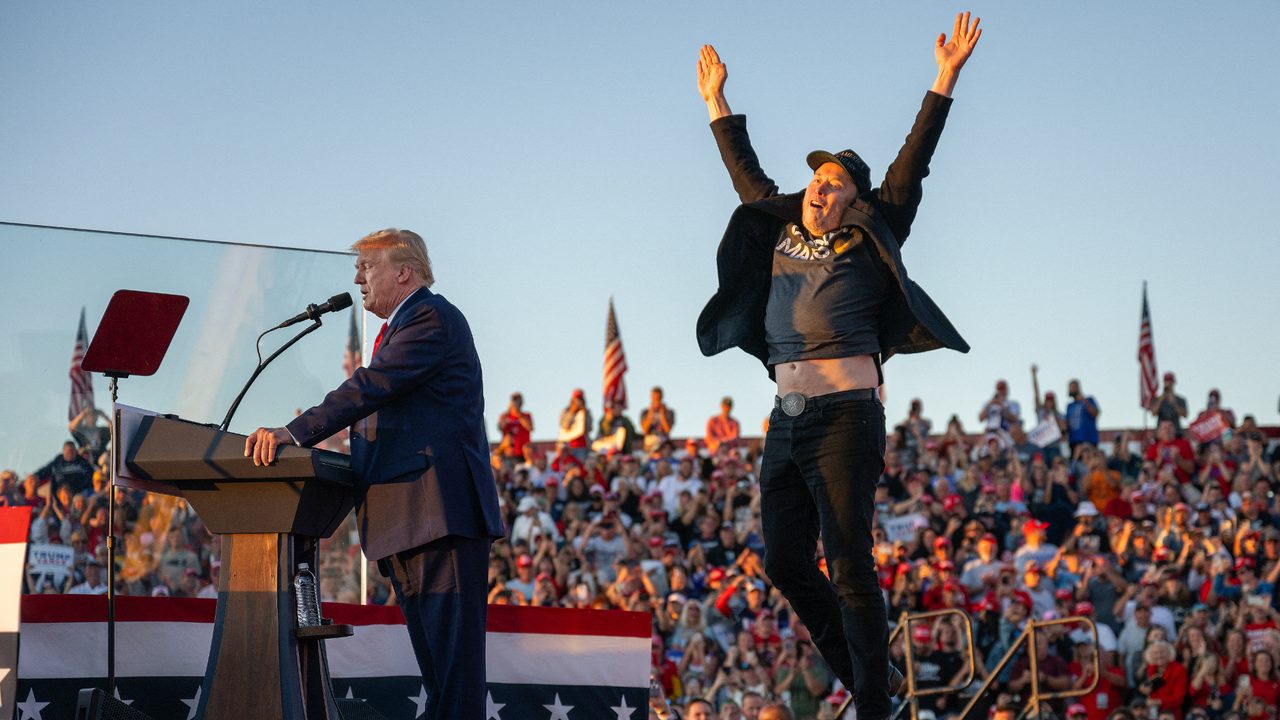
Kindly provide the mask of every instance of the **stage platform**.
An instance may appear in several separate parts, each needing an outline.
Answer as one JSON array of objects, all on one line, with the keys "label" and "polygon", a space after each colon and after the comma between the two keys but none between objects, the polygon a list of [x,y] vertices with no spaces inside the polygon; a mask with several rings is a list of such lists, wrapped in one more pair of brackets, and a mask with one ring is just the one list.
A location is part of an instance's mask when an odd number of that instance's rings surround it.
[{"label": "stage platform", "polygon": [[[647,718],[651,639],[649,613],[506,606],[489,606],[487,629],[487,669],[490,717],[505,720],[548,717],[630,719]],[[193,720],[212,637],[216,601],[201,599],[117,597],[117,696],[155,720]],[[16,701],[22,720],[50,720],[73,717],[78,689],[106,684],[106,596],[60,595],[24,595],[21,599],[21,624]],[[322,612],[336,623],[355,625],[355,636],[326,642],[334,697],[361,698],[389,720],[411,720],[422,716],[426,695],[399,608],[325,603]]]}]

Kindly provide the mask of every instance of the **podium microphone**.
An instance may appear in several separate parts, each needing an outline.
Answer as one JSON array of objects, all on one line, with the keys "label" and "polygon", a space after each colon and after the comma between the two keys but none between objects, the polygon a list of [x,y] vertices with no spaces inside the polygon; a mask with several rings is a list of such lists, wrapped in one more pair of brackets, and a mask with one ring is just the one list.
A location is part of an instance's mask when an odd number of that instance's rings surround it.
[{"label": "podium microphone", "polygon": [[[252,384],[269,363],[303,337],[321,326],[319,317],[326,313],[345,309],[352,305],[352,299],[349,292],[334,296],[324,303],[318,306],[314,304],[308,305],[306,311],[260,334],[254,348],[258,351],[258,363],[255,370],[229,409],[220,427],[223,432],[227,431],[230,422],[241,401]],[[310,326],[286,343],[264,361],[261,358],[260,342],[265,335],[274,331],[309,319],[315,322]]]},{"label": "podium microphone", "polygon": [[351,306],[353,301],[349,292],[334,296],[324,303],[320,305],[311,304],[307,306],[306,311],[283,322],[272,329],[279,329],[308,320],[316,320],[320,315],[330,312],[342,310]]}]

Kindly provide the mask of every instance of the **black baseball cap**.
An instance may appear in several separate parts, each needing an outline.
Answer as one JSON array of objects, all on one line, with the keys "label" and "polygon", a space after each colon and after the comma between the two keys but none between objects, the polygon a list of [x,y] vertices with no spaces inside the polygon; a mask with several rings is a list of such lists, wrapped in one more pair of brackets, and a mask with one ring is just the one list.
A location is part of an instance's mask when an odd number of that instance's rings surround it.
[{"label": "black baseball cap", "polygon": [[852,149],[846,149],[834,154],[824,151],[815,151],[810,153],[806,160],[811,169],[816,170],[824,164],[829,163],[835,163],[844,168],[854,181],[858,188],[859,193],[866,193],[871,189],[870,168]]}]

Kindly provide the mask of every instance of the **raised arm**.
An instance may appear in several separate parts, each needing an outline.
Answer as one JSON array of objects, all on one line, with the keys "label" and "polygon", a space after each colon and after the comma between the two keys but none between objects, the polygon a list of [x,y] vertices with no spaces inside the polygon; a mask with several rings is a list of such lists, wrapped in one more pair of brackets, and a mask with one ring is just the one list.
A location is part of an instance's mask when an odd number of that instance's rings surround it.
[{"label": "raised arm", "polygon": [[727,79],[727,68],[711,45],[703,45],[700,51],[700,56],[697,66],[698,89],[700,94],[706,103],[711,122],[730,115],[731,111],[724,95],[724,85]]},{"label": "raised arm", "polygon": [[961,68],[967,61],[980,35],[977,17],[970,23],[968,13],[961,13],[956,19],[951,40],[947,41],[945,33],[939,36],[935,45],[935,58],[939,67],[939,73],[917,116],[914,126],[897,156],[887,169],[884,181],[877,192],[877,207],[900,245],[906,241],[922,195],[922,182],[929,172],[928,166],[944,126],[951,102],[950,98]]},{"label": "raised arm", "polygon": [[1038,415],[1042,407],[1041,395],[1038,386],[1038,379],[1037,375],[1038,371],[1038,367],[1036,364],[1032,364],[1031,369],[1031,374],[1033,385],[1034,406]]},{"label": "raised arm", "polygon": [[734,187],[744,204],[780,194],[778,187],[762,170],[747,133],[745,115],[732,115],[723,92],[728,70],[712,46],[704,44],[700,51],[700,58],[697,64],[698,89],[707,106],[713,132],[723,160],[732,180]]},{"label": "raised arm", "polygon": [[967,61],[982,33],[978,26],[981,18],[974,18],[970,25],[970,12],[957,14],[951,38],[949,42],[944,32],[936,39],[935,58],[939,67],[939,72],[931,91],[950,98],[961,69]]}]

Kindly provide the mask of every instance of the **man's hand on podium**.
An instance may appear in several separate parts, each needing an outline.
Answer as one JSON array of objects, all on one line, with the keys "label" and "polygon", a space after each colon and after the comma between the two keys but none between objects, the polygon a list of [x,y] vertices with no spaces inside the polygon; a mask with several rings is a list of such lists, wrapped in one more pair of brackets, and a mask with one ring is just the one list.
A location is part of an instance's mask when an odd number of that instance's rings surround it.
[{"label": "man's hand on podium", "polygon": [[259,428],[246,437],[245,457],[253,457],[254,464],[260,466],[270,464],[275,458],[277,447],[284,444],[295,444],[293,437],[285,427],[277,428]]}]

